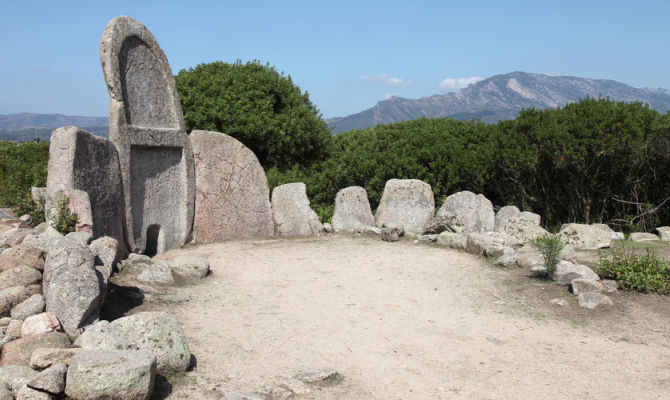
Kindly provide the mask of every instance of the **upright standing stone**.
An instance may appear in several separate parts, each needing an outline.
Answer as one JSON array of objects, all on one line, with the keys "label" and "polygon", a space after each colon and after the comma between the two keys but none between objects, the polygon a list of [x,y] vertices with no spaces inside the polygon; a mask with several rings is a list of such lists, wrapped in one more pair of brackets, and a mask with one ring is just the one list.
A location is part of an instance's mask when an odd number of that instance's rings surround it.
[{"label": "upright standing stone", "polygon": [[195,169],[195,214],[193,228],[193,236],[196,241],[209,242],[238,238],[254,238],[272,236],[274,229],[270,199],[270,195],[265,172],[254,153],[237,140],[223,133],[203,131],[193,131],[189,136],[194,155]]},{"label": "upright standing stone", "polygon": [[[119,161],[116,149],[110,141],[95,136],[82,129],[70,126],[56,129],[52,132],[50,141],[46,196],[44,200],[48,203],[57,202],[60,191],[70,199],[69,205],[79,216],[78,229],[92,233],[93,239],[104,236],[111,236],[123,244],[123,221],[124,215]],[[88,194],[88,206],[84,197],[78,191],[82,191]],[[85,228],[89,220],[92,227]],[[47,205],[47,212],[52,205]]]},{"label": "upright standing stone", "polygon": [[315,235],[323,231],[323,227],[319,220],[318,215],[311,209],[309,200],[306,193],[306,187],[304,183],[299,182],[297,183],[290,183],[275,187],[272,192],[272,197],[271,201],[276,234],[280,236],[302,236]]},{"label": "upright standing stone", "polygon": [[111,21],[102,35],[100,46],[101,62],[110,98],[110,139],[118,149],[126,214],[126,227],[128,243],[133,251],[152,254],[183,245],[189,238],[192,226],[194,209],[194,180],[193,155],[185,130],[183,117],[172,72],[165,55],[149,30],[138,21],[126,16],[118,16]]},{"label": "upright standing stone", "polygon": [[374,218],[377,226],[381,226],[385,224],[399,224],[403,226],[406,232],[413,234],[421,234],[430,223],[433,217],[435,205],[432,189],[429,184],[417,179],[391,179],[386,182],[385,188]]},{"label": "upright standing stone", "polygon": [[334,213],[332,219],[332,226],[335,231],[352,230],[374,225],[374,221],[369,202],[366,190],[358,186],[352,186],[340,190],[336,195]]}]

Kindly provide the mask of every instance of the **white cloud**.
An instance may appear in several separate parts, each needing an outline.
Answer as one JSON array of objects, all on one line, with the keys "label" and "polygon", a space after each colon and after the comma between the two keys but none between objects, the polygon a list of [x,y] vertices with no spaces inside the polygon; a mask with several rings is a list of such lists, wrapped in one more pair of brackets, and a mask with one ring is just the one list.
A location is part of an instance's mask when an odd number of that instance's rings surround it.
[{"label": "white cloud", "polygon": [[360,77],[360,79],[367,82],[378,83],[388,86],[397,87],[404,87],[412,85],[411,81],[407,81],[401,78],[395,77],[390,77],[385,74],[380,74],[382,75],[370,76],[364,75]]},{"label": "white cloud", "polygon": [[458,90],[466,87],[471,84],[475,83],[484,79],[484,78],[476,76],[477,77],[453,78],[447,78],[443,80],[439,83],[438,88],[442,91],[446,92],[450,92]]}]

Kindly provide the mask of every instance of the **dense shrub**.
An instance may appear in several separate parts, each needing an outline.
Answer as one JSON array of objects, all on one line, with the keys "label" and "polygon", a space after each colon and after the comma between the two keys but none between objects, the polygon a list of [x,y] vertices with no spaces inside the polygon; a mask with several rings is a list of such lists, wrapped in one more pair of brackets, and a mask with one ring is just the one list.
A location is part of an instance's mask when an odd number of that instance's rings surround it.
[{"label": "dense shrub", "polygon": [[530,241],[530,244],[540,252],[544,260],[544,264],[546,269],[546,277],[552,277],[557,265],[560,260],[559,257],[560,253],[564,247],[564,243],[559,235],[547,235],[540,237],[538,237]]},{"label": "dense shrub", "polygon": [[30,196],[30,190],[31,186],[46,186],[46,174],[48,161],[49,143],[43,143],[27,142],[23,143],[5,142],[0,142],[0,206],[9,207],[17,207],[21,202],[26,202],[26,198]]},{"label": "dense shrub", "polygon": [[614,256],[601,258],[598,264],[597,269],[600,276],[605,279],[616,279],[622,289],[639,291],[644,293],[649,292],[654,292],[664,294],[670,294],[670,265],[666,262],[649,251],[644,255],[637,255],[621,250],[623,251],[616,251]]}]

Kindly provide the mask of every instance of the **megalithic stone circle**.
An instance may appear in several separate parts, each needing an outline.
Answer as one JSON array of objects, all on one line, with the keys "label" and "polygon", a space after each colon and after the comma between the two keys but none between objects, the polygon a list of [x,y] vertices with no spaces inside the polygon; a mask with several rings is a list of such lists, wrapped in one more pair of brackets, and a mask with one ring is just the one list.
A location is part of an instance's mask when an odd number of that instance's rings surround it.
[{"label": "megalithic stone circle", "polygon": [[110,98],[109,108],[110,112],[109,127],[110,139],[118,151],[125,205],[125,226],[128,243],[132,251],[150,254],[158,253],[183,245],[189,238],[193,223],[194,207],[194,170],[193,155],[184,126],[184,121],[172,72],[165,55],[152,34],[142,23],[128,16],[118,16],[109,23],[102,36],[100,44],[101,63]]}]

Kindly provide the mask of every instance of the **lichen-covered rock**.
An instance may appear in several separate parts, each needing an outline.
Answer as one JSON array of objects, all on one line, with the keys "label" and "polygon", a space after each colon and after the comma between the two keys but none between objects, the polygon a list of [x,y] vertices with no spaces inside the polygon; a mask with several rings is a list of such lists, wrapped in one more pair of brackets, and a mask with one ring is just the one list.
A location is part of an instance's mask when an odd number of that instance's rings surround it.
[{"label": "lichen-covered rock", "polygon": [[53,365],[61,363],[68,366],[72,357],[79,352],[84,350],[80,348],[70,348],[66,349],[56,348],[39,348],[34,351],[30,360],[30,367],[40,370],[47,368]]},{"label": "lichen-covered rock", "polygon": [[598,307],[607,306],[613,306],[614,304],[612,300],[607,296],[598,292],[591,291],[589,292],[582,293],[578,295],[578,300],[580,307],[586,308],[590,310],[594,309]]},{"label": "lichen-covered rock", "polygon": [[66,334],[58,332],[50,332],[19,339],[9,342],[2,347],[2,355],[0,359],[0,365],[22,365],[29,366],[30,359],[34,350],[40,348],[68,348],[72,347]]},{"label": "lichen-covered rock", "polygon": [[467,235],[462,233],[444,231],[438,235],[437,242],[442,245],[446,246],[453,249],[462,250],[466,249],[467,241]]},{"label": "lichen-covered rock", "polygon": [[520,216],[521,211],[515,206],[511,205],[506,205],[508,206],[501,207],[495,215],[494,231],[502,231],[509,220],[513,218],[517,220]]},{"label": "lichen-covered rock", "polygon": [[603,292],[604,288],[602,283],[598,281],[589,280],[585,279],[573,279],[570,283],[570,287],[573,294],[576,295],[582,294],[582,293],[594,291],[595,292]]},{"label": "lichen-covered rock", "polygon": [[10,388],[13,392],[17,392],[21,388],[27,384],[38,372],[31,369],[30,367],[22,365],[9,365],[0,367],[0,383],[4,384]]},{"label": "lichen-covered rock", "polygon": [[70,335],[77,335],[81,328],[97,320],[101,305],[101,298],[103,291],[103,283],[94,267],[94,258],[88,247],[82,242],[69,238],[63,238],[49,251],[45,263],[43,282],[43,291],[46,302],[46,310],[54,313],[66,332]]},{"label": "lichen-covered rock", "polygon": [[18,304],[22,302],[31,296],[30,290],[22,286],[12,287],[0,290],[0,316],[9,316],[12,308]]},{"label": "lichen-covered rock", "polygon": [[505,244],[504,240],[484,233],[471,232],[467,234],[466,245],[465,249],[468,253],[479,256],[494,257],[496,258],[508,253],[514,253],[513,249]]},{"label": "lichen-covered rock", "polygon": [[191,353],[183,329],[175,316],[165,312],[141,312],[130,316],[117,319],[110,323],[102,321],[88,328],[77,340],[74,344],[86,349],[132,349],[147,350],[157,357],[158,372],[183,371],[189,367]]},{"label": "lichen-covered rock", "polygon": [[0,256],[0,270],[3,272],[18,266],[27,266],[42,271],[44,264],[44,259],[45,255],[43,250],[39,249],[22,244],[11,248],[4,252]]},{"label": "lichen-covered rock", "polygon": [[27,286],[32,284],[42,282],[42,273],[38,270],[34,268],[22,265],[12,268],[0,273],[0,290],[11,287],[22,286]]},{"label": "lichen-covered rock", "polygon": [[195,130],[188,136],[193,150],[195,166],[195,214],[193,228],[194,239],[201,242],[210,242],[241,238],[259,238],[271,236],[274,230],[269,189],[265,172],[254,153],[235,138],[222,133]]},{"label": "lichen-covered rock", "polygon": [[513,239],[516,245],[525,244],[537,238],[550,235],[550,233],[532,221],[527,219],[513,218],[509,218],[502,227],[496,226],[496,231],[506,234]]},{"label": "lichen-covered rock", "polygon": [[319,220],[318,216],[310,207],[310,203],[306,193],[306,187],[304,183],[300,182],[296,183],[290,183],[275,187],[272,192],[272,208],[276,234],[282,236],[301,236],[316,235],[323,231],[323,227]]},{"label": "lichen-covered rock", "polygon": [[16,394],[15,400],[53,400],[56,398],[49,393],[34,389],[28,386],[23,386]]},{"label": "lichen-covered rock", "polygon": [[195,279],[202,279],[206,277],[210,270],[210,262],[205,258],[193,256],[182,255],[175,258],[173,262],[172,270],[178,274],[185,277]]},{"label": "lichen-covered rock", "polygon": [[564,286],[570,284],[573,279],[582,279],[590,281],[596,281],[600,280],[599,276],[590,268],[587,266],[566,261],[560,261],[557,265],[552,278],[560,285]]},{"label": "lichen-covered rock", "polygon": [[370,226],[374,224],[374,219],[371,210],[366,190],[358,186],[352,186],[340,190],[336,195],[334,213],[331,221],[334,231],[346,231],[355,230],[366,226]]},{"label": "lichen-covered rock", "polygon": [[442,214],[449,212],[453,213],[463,226],[463,232],[467,233],[472,232],[484,232],[493,231],[495,226],[495,215],[492,203],[484,196],[480,194],[478,195],[468,191],[464,191],[449,195],[438,212],[438,217]]},{"label": "lichen-covered rock", "polygon": [[144,351],[130,350],[100,350],[79,352],[72,358],[67,373],[65,392],[69,397],[79,400],[148,400],[155,384],[156,364],[156,358],[150,353]]},{"label": "lichen-covered rock", "polygon": [[22,245],[31,247],[39,249],[46,252],[60,239],[65,237],[52,227],[46,226],[42,232],[38,233],[34,232],[30,235],[26,236],[23,241]]},{"label": "lichen-covered rock", "polygon": [[13,307],[10,312],[11,317],[14,319],[24,320],[29,317],[40,313],[44,311],[46,303],[44,298],[42,294],[34,294],[27,299]]},{"label": "lichen-covered rock", "polygon": [[17,246],[23,242],[24,238],[32,233],[31,229],[25,228],[13,228],[3,233],[5,238],[7,246],[13,247]]},{"label": "lichen-covered rock", "polygon": [[562,226],[559,232],[565,243],[572,245],[577,249],[590,250],[610,247],[612,240],[610,233],[605,231],[601,228],[590,225],[571,223]]},{"label": "lichen-covered rock", "polygon": [[[49,182],[49,175],[53,175],[53,168],[55,166],[62,165],[60,156],[51,158],[49,165],[52,171],[48,172],[47,195],[47,199],[45,205],[45,216],[48,224],[54,227],[58,216],[61,212],[59,208],[61,203],[65,204],[68,211],[72,214],[77,214],[77,219],[74,228],[76,232],[83,232],[89,234],[84,236],[88,239],[93,231],[93,217],[90,199],[88,192],[84,190],[79,190],[67,185],[58,184],[56,185]],[[52,157],[53,149],[59,148],[53,141],[50,150],[50,157]],[[52,140],[59,131],[66,128],[59,128],[52,133]],[[79,129],[73,127],[68,128]]]},{"label": "lichen-covered rock", "polygon": [[28,387],[56,395],[63,393],[65,386],[65,380],[68,367],[60,362],[42,371],[32,378],[27,384]]},{"label": "lichen-covered rock", "polygon": [[374,219],[377,226],[391,223],[403,225],[406,233],[413,234],[422,234],[430,224],[434,214],[435,204],[432,190],[430,185],[420,180],[414,179],[391,179],[386,182],[383,194],[375,214]]}]

